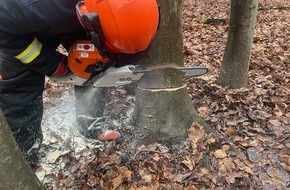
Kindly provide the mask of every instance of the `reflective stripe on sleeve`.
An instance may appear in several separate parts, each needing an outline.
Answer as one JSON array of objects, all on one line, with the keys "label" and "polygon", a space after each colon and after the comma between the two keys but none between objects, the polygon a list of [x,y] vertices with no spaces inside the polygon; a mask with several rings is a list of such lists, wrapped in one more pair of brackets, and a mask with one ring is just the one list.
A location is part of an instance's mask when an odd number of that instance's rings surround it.
[{"label": "reflective stripe on sleeve", "polygon": [[22,62],[22,63],[27,64],[28,64],[34,60],[40,53],[42,48],[42,43],[37,40],[37,38],[34,38],[34,40],[32,42],[23,52],[16,56],[14,57],[16,58]]}]

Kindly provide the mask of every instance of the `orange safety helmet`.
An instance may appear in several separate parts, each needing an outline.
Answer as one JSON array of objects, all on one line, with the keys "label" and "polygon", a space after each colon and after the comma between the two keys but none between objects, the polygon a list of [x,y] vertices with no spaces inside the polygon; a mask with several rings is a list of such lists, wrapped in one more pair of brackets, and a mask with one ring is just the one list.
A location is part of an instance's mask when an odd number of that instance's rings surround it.
[{"label": "orange safety helmet", "polygon": [[156,0],[81,0],[76,7],[78,16],[81,23],[92,37],[92,41],[103,56],[107,56],[111,59],[120,60],[124,59],[124,61],[133,56],[130,55],[139,55],[146,51],[155,36],[159,23],[159,10]]}]

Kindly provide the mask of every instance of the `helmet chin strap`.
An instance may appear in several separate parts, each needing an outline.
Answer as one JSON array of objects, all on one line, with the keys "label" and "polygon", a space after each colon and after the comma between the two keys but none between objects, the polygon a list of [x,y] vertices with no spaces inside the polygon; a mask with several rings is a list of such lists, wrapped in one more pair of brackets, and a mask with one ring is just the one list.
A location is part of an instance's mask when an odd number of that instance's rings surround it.
[{"label": "helmet chin strap", "polygon": [[107,52],[107,57],[115,63],[114,65],[116,66],[133,65],[137,64],[137,60],[138,61],[143,57],[145,56],[148,51],[148,49],[145,50],[141,52],[138,52],[130,54],[122,53],[113,53]]}]

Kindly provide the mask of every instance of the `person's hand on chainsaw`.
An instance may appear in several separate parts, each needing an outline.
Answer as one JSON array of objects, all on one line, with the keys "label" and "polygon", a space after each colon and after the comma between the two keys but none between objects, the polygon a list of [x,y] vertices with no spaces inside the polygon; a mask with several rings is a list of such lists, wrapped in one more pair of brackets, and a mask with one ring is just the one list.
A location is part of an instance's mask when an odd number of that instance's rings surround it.
[{"label": "person's hand on chainsaw", "polygon": [[50,75],[48,76],[51,77],[56,77],[65,75],[69,70],[67,64],[68,66],[67,61],[67,56],[63,55],[62,55],[61,59],[57,66],[56,70]]}]

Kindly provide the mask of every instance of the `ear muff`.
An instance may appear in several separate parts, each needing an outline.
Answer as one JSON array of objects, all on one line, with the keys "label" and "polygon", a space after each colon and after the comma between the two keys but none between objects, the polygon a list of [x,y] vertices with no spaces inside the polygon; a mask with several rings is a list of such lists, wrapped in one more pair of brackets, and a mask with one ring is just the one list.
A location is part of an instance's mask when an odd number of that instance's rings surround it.
[{"label": "ear muff", "polygon": [[98,50],[101,55],[103,58],[106,57],[106,51],[104,47],[105,39],[105,37],[102,29],[101,26],[99,17],[97,13],[86,13],[86,14],[81,16],[80,20],[82,24],[86,29],[91,37],[91,40],[92,42]]},{"label": "ear muff", "polygon": [[76,5],[76,11],[78,19],[81,24],[85,29],[90,36],[91,36],[92,42],[98,50],[101,56],[104,58],[106,57],[106,52],[104,48],[105,38],[100,22],[99,16],[97,12],[92,12],[88,13],[85,6],[84,5],[84,1],[79,1]]}]

